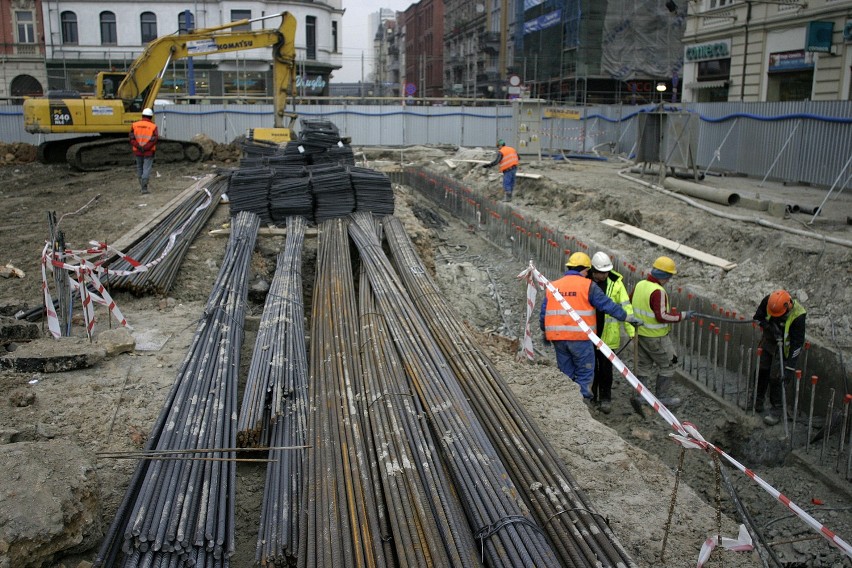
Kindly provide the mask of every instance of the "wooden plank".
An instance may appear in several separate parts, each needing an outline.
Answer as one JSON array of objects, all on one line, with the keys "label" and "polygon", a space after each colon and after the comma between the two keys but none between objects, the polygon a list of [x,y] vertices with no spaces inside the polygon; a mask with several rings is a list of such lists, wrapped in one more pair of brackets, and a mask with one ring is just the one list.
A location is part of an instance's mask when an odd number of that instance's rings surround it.
[{"label": "wooden plank", "polygon": [[114,248],[123,252],[128,250],[143,236],[154,226],[163,219],[181,203],[185,201],[191,194],[197,191],[203,186],[208,184],[212,179],[216,177],[215,174],[208,174],[194,183],[181,193],[159,209],[155,211],[147,218],[142,221],[115,241],[108,244]]},{"label": "wooden plank", "polygon": [[732,270],[737,264],[701,251],[641,229],[637,227],[610,219],[601,220],[602,223],[626,233],[659,245],[680,254],[720,268],[726,271]]},{"label": "wooden plank", "polygon": [[[491,162],[488,160],[458,159],[445,159],[444,161],[451,169],[455,169],[459,162],[479,164],[486,164]],[[541,179],[543,176],[540,174],[533,174],[518,172],[515,177],[519,177],[531,179]]]}]

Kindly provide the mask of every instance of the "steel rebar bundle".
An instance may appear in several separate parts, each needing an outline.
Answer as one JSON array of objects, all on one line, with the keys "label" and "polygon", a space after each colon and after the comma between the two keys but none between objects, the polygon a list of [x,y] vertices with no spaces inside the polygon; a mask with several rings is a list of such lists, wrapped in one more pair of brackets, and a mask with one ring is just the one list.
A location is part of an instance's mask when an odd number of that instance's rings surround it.
[{"label": "steel rebar bundle", "polygon": [[137,294],[153,293],[166,294],[174,283],[181,265],[192,242],[213,214],[227,185],[227,176],[220,176],[213,179],[207,186],[207,191],[197,191],[190,194],[125,254],[145,266],[160,257],[168,246],[172,246],[171,251],[159,262],[145,271],[124,275],[109,274],[119,271],[130,271],[134,268],[128,260],[119,257],[110,263],[108,273],[104,280],[114,290],[125,290]]},{"label": "steel rebar bundle", "polygon": [[386,543],[377,490],[370,473],[370,457],[366,444],[371,434],[363,431],[353,382],[362,372],[359,354],[358,316],[345,222],[339,218],[321,224],[311,318],[310,389],[309,446],[306,454],[305,485],[298,565],[303,567],[384,566],[390,545]]},{"label": "steel rebar bundle", "polygon": [[238,444],[242,447],[268,443],[271,448],[268,453],[269,460],[256,551],[256,562],[261,566],[285,566],[295,563],[297,553],[300,504],[307,417],[307,357],[305,339],[301,267],[306,221],[300,217],[289,217],[287,225],[287,238],[284,249],[279,254],[274,278],[267,297],[248,373],[238,425]]},{"label": "steel rebar bundle", "polygon": [[422,425],[423,406],[407,381],[403,364],[396,352],[393,339],[376,304],[366,271],[361,270],[359,286],[359,307],[362,345],[361,354],[364,371],[364,383],[359,390],[365,394],[360,401],[370,422],[374,448],[378,450],[373,460],[374,476],[380,480],[385,500],[388,519],[393,535],[392,543],[401,566],[480,566],[479,550],[472,536],[461,505],[454,493],[450,479],[440,460],[432,433]]},{"label": "steel rebar bundle", "polygon": [[373,230],[371,217],[367,214],[354,214],[356,222],[349,224],[349,233],[358,248],[376,298],[376,302],[393,337],[409,378],[427,411],[430,426],[441,441],[440,451],[476,539],[480,542],[481,554],[485,564],[491,566],[559,566],[559,561],[539,526],[533,521],[506,469],[469,403],[450,364],[440,350],[411,298],[396,275]]},{"label": "steel rebar bundle", "polygon": [[[236,443],[236,393],[251,257],[259,227],[258,216],[244,212],[237,215],[219,273],[190,347],[178,372],[175,383],[151,432],[146,447],[148,453],[169,452],[169,459],[141,460],[95,561],[96,566],[117,566],[120,551],[124,553],[122,567],[173,566],[227,567],[234,550],[234,505],[236,468],[234,447]],[[181,450],[188,453],[180,459],[171,459]]]},{"label": "steel rebar bundle", "polygon": [[596,511],[553,448],[490,361],[473,341],[424,268],[399,219],[385,216],[383,222],[387,240],[401,278],[456,375],[465,377],[462,387],[505,464],[517,487],[526,488],[524,498],[540,526],[544,528],[564,564],[574,566],[622,566],[635,565],[602,518]]}]

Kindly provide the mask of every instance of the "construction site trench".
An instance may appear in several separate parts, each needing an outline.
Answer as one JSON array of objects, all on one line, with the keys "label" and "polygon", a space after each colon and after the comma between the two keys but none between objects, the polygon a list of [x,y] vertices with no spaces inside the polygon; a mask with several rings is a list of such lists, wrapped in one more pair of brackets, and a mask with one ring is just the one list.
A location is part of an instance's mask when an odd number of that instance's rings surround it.
[{"label": "construction site trench", "polygon": [[[852,269],[849,248],[830,242],[852,238],[846,218],[852,211],[850,196],[841,194],[813,226],[806,227],[807,218],[738,208],[735,214],[828,236],[828,241],[716,216],[619,174],[628,166],[613,156],[606,162],[540,162],[526,158],[520,171],[542,176],[521,178],[512,205],[500,204],[500,177],[464,160],[491,160],[492,149],[415,148],[362,149],[365,166],[386,171],[395,183],[396,215],[417,250],[418,259],[462,324],[459,334],[481,349],[545,436],[635,566],[694,566],[704,540],[718,533],[717,509],[721,511],[722,536],[736,539],[741,521],[737,501],[745,508],[780,566],[849,566],[850,559],[747,476],[721,460],[726,471],[719,473],[710,454],[694,449],[684,451],[670,437],[671,427],[658,417],[641,418],[629,408],[630,384],[617,378],[611,415],[583,405],[576,386],[556,369],[553,352],[540,343],[536,309],[532,325],[537,353],[533,362],[517,359],[526,311],[527,286],[516,277],[532,260],[547,278],[558,278],[563,250],[606,251],[630,280],[640,278],[657,255],[668,254],[678,262],[678,275],[671,284],[672,304],[709,316],[675,331],[683,359],[676,390],[685,403],[675,411],[680,420],[692,422],[707,440],[719,446],[848,543],[852,537],[852,498],[844,464],[849,451],[839,452],[841,427],[821,438],[830,399],[841,416],[848,372]],[[78,541],[47,554],[45,545],[30,550],[31,565],[77,567],[93,560],[129,483],[135,461],[103,457],[99,452],[140,450],[174,382],[223,262],[229,236],[210,233],[231,223],[227,205],[219,205],[190,247],[167,294],[116,293],[115,300],[133,329],[135,350],[107,358],[86,369],[58,373],[2,371],[6,402],[0,412],[0,430],[7,452],[20,444],[34,446],[28,456],[55,452],[54,461],[81,462],[97,481],[95,515]],[[47,234],[46,212],[56,211],[71,246],[82,249],[90,240],[114,242],[205,174],[237,166],[234,162],[158,165],[150,196],[139,195],[131,167],[75,174],[59,166],[20,164],[0,168],[4,202],[0,224],[9,262],[26,275],[0,280],[0,299],[7,315],[41,305],[40,252]],[[795,423],[770,427],[747,410],[748,378],[754,372],[753,326],[728,320],[749,319],[761,297],[780,286],[789,290],[808,308],[808,336],[812,346],[801,387]],[[231,566],[253,566],[268,463],[240,462],[236,468],[236,550]],[[243,385],[284,236],[260,234],[251,257],[240,379]],[[44,492],[64,484],[49,475],[47,460],[17,460],[4,481],[0,541],[15,544],[21,528],[22,482]],[[730,188],[749,199],[817,206],[827,190],[773,185],[757,188],[754,180],[720,176],[707,182]],[[735,263],[728,271],[665,249],[601,222],[609,219],[634,226]],[[305,239],[301,270],[306,330],[310,328],[320,238],[310,226]],[[763,566],[754,552],[714,552],[708,565]],[[68,521],[29,513],[27,522],[54,530]],[[96,307],[96,335],[113,327],[103,307]],[[539,246],[536,234],[549,230],[559,246]],[[808,418],[812,375],[817,375],[814,418]],[[348,241],[356,278],[361,265],[355,244]],[[680,482],[669,520],[675,480]],[[639,179],[656,186],[655,176]]]}]

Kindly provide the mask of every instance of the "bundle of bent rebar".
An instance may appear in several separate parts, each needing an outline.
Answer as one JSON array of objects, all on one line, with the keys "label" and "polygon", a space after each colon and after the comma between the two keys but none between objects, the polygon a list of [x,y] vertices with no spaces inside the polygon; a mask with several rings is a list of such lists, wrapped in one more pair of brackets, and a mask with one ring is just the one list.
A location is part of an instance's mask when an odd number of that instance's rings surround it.
[{"label": "bundle of bent rebar", "polygon": [[[190,245],[214,212],[228,183],[227,176],[219,176],[210,181],[205,190],[191,193],[164,218],[151,228],[142,239],[131,247],[126,253],[134,264],[125,258],[118,257],[109,264],[109,270],[104,282],[113,290],[125,290],[137,294],[151,293],[166,294],[173,285]],[[159,259],[170,246],[169,252],[158,262],[144,271],[137,271],[127,275],[115,275],[114,272],[125,271],[133,271],[135,266],[150,264]]]},{"label": "bundle of bent rebar", "polygon": [[117,566],[120,552],[124,553],[122,566],[216,566],[226,568],[234,551],[234,522],[236,418],[236,399],[240,352],[242,345],[250,261],[259,227],[259,217],[244,211],[236,217],[221,268],[189,349],[157,421],[150,433],[144,457],[138,464],[127,491],[95,561],[96,566]]},{"label": "bundle of bent rebar", "polygon": [[524,488],[523,496],[538,524],[547,533],[564,566],[574,566],[630,566],[635,565],[602,518],[595,510],[556,452],[492,364],[476,344],[425,270],[400,220],[394,217],[384,217],[383,224],[390,250],[403,282],[420,314],[424,317],[442,352],[457,376],[465,378],[460,383],[517,487]]}]

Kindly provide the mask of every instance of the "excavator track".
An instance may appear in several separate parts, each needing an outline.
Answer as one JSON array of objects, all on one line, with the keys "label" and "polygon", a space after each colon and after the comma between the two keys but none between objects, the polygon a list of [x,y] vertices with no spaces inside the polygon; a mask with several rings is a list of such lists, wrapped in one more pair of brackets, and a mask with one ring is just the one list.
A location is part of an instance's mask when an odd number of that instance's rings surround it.
[{"label": "excavator track", "polygon": [[[68,148],[65,157],[68,164],[74,169],[80,171],[99,171],[114,166],[131,165],[135,163],[128,138],[115,138],[101,139],[74,144]],[[155,162],[168,163],[185,161],[194,162],[200,161],[203,154],[202,147],[194,142],[160,139],[157,144]]]}]

